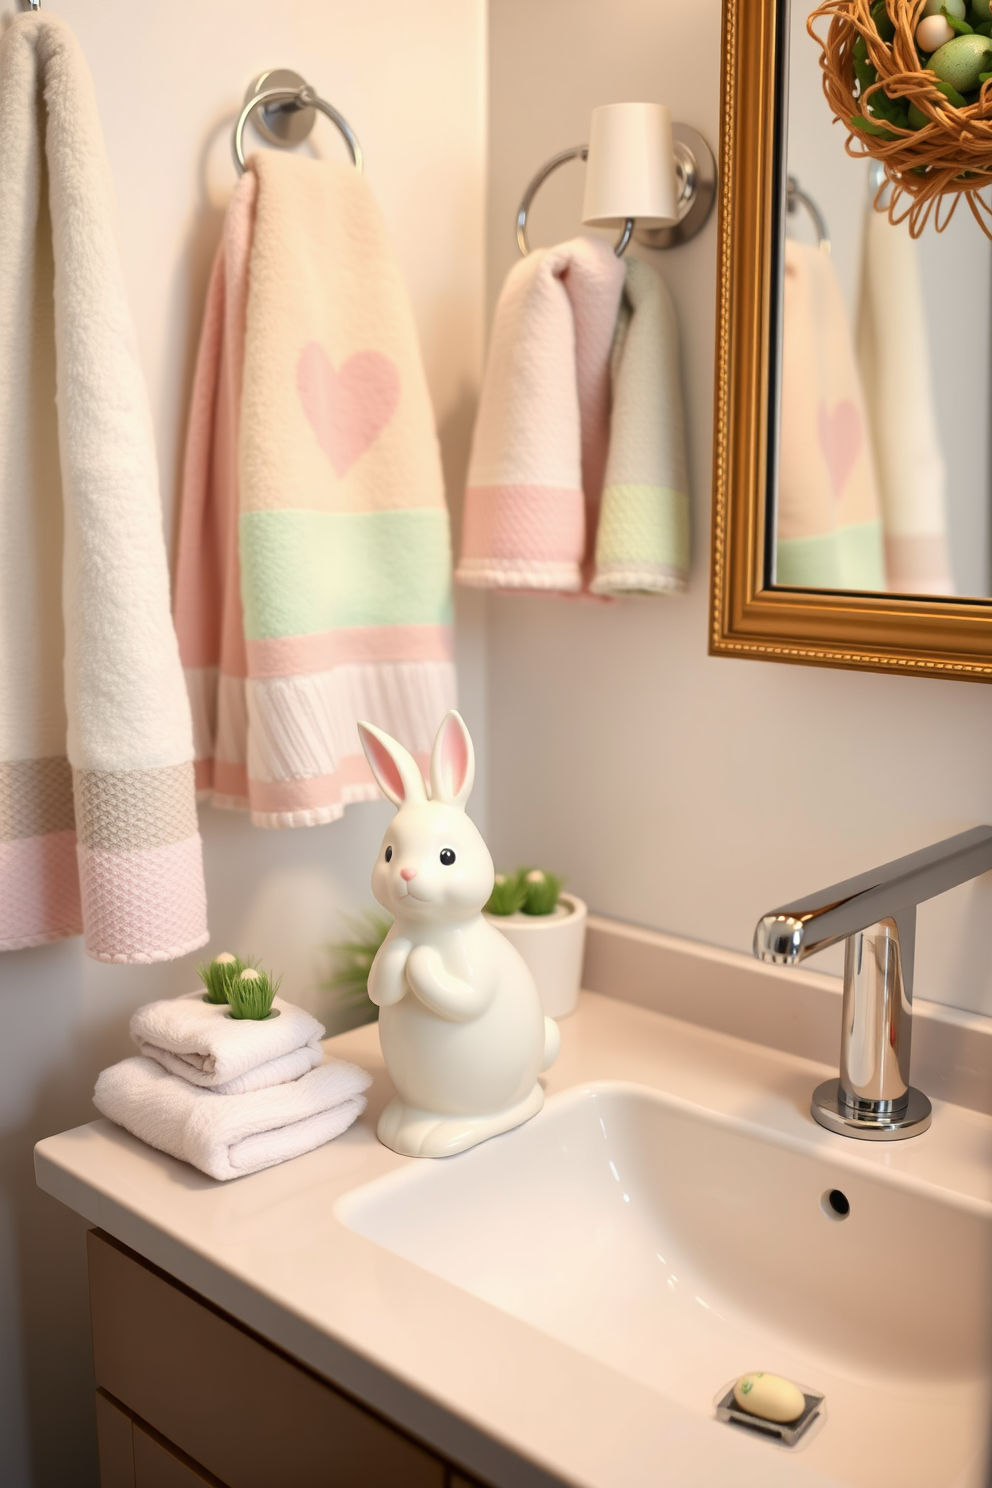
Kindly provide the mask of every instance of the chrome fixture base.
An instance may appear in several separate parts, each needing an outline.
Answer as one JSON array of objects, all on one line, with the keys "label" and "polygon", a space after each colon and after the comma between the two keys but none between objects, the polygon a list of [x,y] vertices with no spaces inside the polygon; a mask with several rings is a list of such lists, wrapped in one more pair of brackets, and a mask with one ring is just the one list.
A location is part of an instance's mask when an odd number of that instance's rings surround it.
[{"label": "chrome fixture base", "polygon": [[[301,143],[313,129],[317,112],[313,104],[303,104],[292,99],[265,102],[255,111],[254,124],[264,139],[273,144],[289,146]],[[306,80],[292,69],[274,69],[262,73],[249,85],[244,98],[245,105],[258,96],[267,92],[289,90],[298,94],[307,87]]]},{"label": "chrome fixture base", "polygon": [[[832,1078],[819,1085],[812,1094],[811,1115],[823,1127],[845,1137],[876,1141],[900,1140],[919,1135],[931,1126],[932,1108],[929,1099],[915,1087],[908,1087],[908,1098],[901,1110],[891,1108],[894,1103],[876,1103],[864,1102],[856,1109],[842,1099],[840,1079]],[[887,1105],[890,1109],[878,1109]]]},{"label": "chrome fixture base", "polygon": [[246,169],[244,150],[244,130],[249,119],[254,113],[257,127],[264,138],[277,145],[288,148],[300,142],[310,134],[317,111],[321,112],[333,122],[344,138],[353,164],[360,173],[363,169],[363,154],[356,135],[347,121],[335,107],[319,96],[299,74],[287,69],[278,69],[261,74],[247,89],[244,105],[235,124],[232,141],[234,160],[240,174]]},{"label": "chrome fixture base", "polygon": [[716,196],[716,162],[712,151],[703,136],[693,128],[677,122],[672,125],[677,178],[679,189],[677,222],[669,226],[653,228],[635,228],[635,239],[647,247],[665,249],[678,246],[694,237],[708,221]]}]

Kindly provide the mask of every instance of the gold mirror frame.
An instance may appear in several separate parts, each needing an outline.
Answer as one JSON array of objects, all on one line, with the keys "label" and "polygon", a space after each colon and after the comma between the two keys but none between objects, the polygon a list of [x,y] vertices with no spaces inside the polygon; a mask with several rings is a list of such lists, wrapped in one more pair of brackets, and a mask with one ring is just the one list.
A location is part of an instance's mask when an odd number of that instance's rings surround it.
[{"label": "gold mirror frame", "polygon": [[780,0],[724,0],[718,292],[714,434],[714,488],[710,654],[992,682],[992,602],[765,587],[766,504],[770,407],[771,337],[776,288],[772,281],[776,183],[777,63],[784,6]]}]

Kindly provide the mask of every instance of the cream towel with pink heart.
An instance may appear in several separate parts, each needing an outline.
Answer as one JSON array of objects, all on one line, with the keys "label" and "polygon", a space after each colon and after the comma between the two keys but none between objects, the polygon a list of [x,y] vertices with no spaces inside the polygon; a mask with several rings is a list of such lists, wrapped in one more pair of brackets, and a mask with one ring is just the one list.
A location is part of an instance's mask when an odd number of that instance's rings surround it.
[{"label": "cream towel with pink heart", "polygon": [[880,508],[864,403],[850,327],[839,283],[830,258],[817,248],[786,239],[776,560],[776,583],[786,586],[875,591],[887,588]]},{"label": "cream towel with pink heart", "polygon": [[955,593],[947,537],[947,474],[936,417],[927,317],[918,246],[904,223],[893,227],[886,215],[869,208],[865,224],[857,331],[857,354],[865,388],[866,409],[875,455],[883,520],[888,586],[892,592],[940,595]]},{"label": "cream towel with pink heart", "polygon": [[188,431],[176,588],[176,622],[196,729],[198,786],[219,805],[250,806],[254,823],[271,828],[310,825],[337,819],[347,803],[379,796],[356,733],[357,718],[372,716],[427,765],[438,718],[454,705],[449,524],[434,422],[409,301],[381,213],[365,178],[350,166],[263,151],[255,155],[232,198],[208,293]]},{"label": "cream towel with pink heart", "polygon": [[593,575],[596,533],[610,434],[610,355],[625,276],[624,265],[603,241],[580,238],[554,248],[535,250],[511,269],[497,305],[485,377],[475,429],[466,494],[461,554],[456,577],[464,585],[487,588],[576,592],[588,589]]}]

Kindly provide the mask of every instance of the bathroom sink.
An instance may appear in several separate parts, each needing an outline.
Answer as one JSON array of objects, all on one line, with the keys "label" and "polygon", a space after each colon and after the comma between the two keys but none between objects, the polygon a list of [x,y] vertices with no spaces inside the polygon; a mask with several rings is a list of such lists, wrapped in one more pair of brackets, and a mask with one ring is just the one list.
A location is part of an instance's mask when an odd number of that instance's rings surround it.
[{"label": "bathroom sink", "polygon": [[451,1160],[414,1162],[339,1199],[335,1212],[345,1226],[401,1257],[683,1405],[710,1417],[730,1381],[750,1369],[778,1372],[827,1397],[822,1417],[793,1449],[768,1441],[768,1452],[794,1452],[805,1466],[867,1488],[977,1488],[985,1484],[992,1389],[992,1204],[952,1194],[851,1155],[843,1138],[787,1137],[638,1085],[609,1082],[564,1091],[528,1124]]}]

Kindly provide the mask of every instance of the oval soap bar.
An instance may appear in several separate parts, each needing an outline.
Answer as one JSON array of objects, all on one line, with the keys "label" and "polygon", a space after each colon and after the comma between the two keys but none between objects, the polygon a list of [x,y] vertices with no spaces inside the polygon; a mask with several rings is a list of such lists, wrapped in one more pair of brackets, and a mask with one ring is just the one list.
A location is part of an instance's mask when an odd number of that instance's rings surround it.
[{"label": "oval soap bar", "polygon": [[734,1399],[739,1408],[760,1418],[778,1423],[787,1423],[796,1420],[805,1408],[805,1395],[795,1384],[781,1377],[772,1374],[757,1372],[743,1375],[734,1386]]}]

